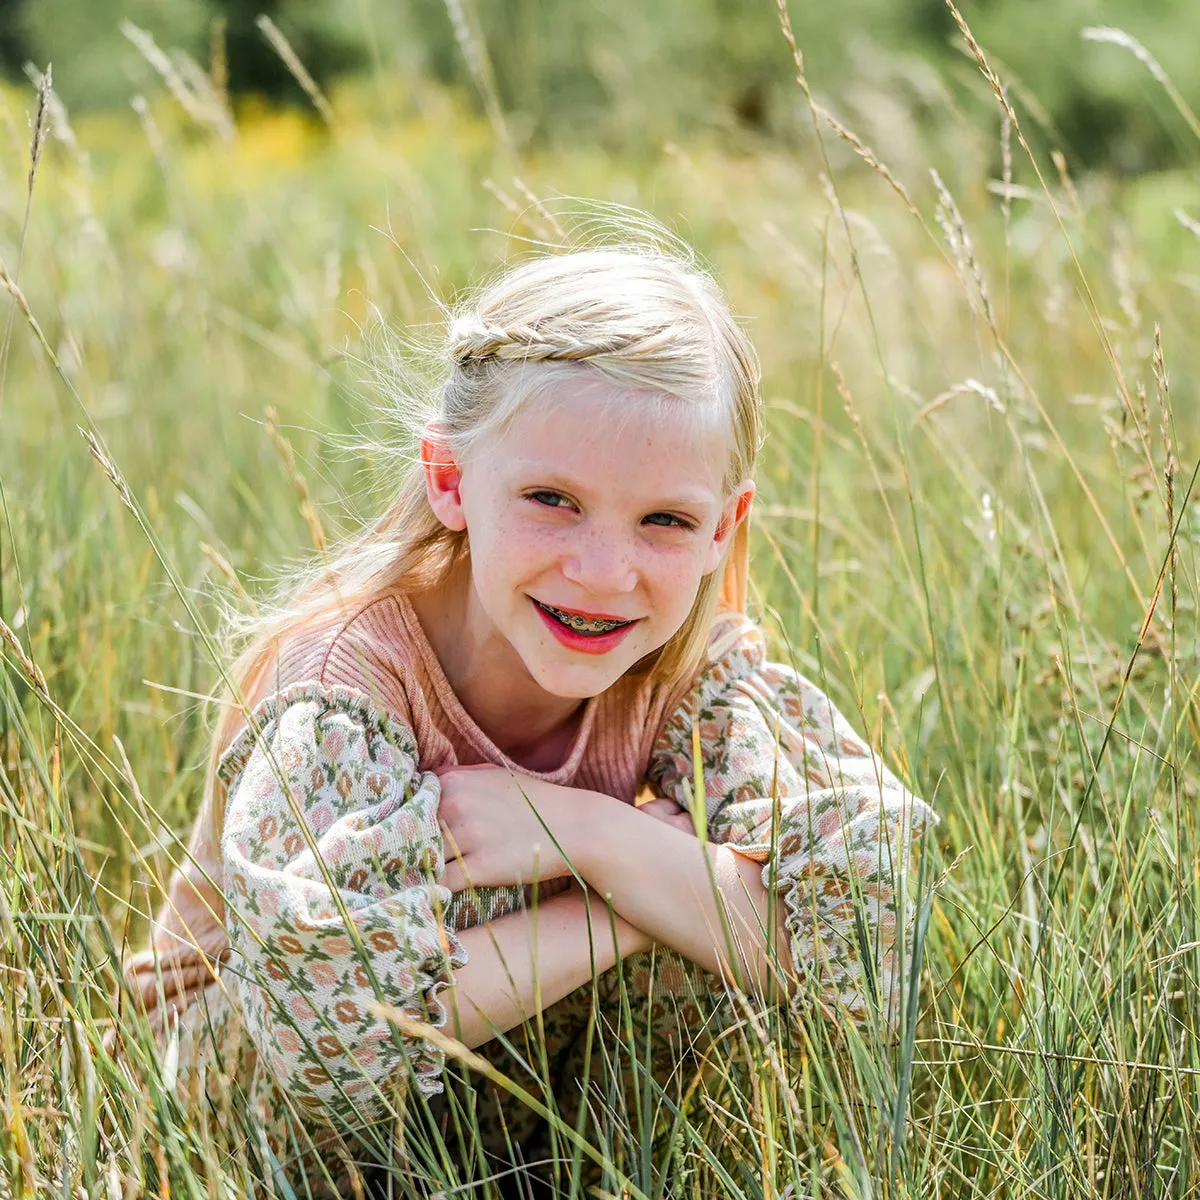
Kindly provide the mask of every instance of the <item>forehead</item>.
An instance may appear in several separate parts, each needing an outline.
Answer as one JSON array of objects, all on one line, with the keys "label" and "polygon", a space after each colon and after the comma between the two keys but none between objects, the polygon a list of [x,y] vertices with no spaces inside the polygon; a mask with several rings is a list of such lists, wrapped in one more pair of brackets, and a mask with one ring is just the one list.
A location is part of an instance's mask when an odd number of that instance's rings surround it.
[{"label": "forehead", "polygon": [[507,477],[532,472],[552,470],[557,476],[590,488],[618,487],[630,499],[664,497],[719,502],[729,455],[729,433],[718,406],[681,400],[670,396],[623,387],[589,373],[576,378],[556,379],[522,402],[497,441],[483,451],[494,469]]}]

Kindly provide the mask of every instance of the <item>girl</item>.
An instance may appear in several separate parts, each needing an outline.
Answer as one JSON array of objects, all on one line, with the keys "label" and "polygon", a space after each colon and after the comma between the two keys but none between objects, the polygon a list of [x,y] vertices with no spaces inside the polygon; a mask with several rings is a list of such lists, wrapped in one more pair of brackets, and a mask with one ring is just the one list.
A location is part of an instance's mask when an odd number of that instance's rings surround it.
[{"label": "girl", "polygon": [[[746,532],[761,425],[756,358],[715,285],[689,261],[661,250],[593,249],[527,261],[491,284],[450,323],[446,385],[418,431],[420,451],[389,510],[262,630],[233,668],[244,697],[218,729],[207,799],[148,950],[134,959],[128,975],[147,1006],[170,1016],[185,1076],[246,1085],[267,1147],[278,1160],[422,1094],[445,1106],[443,1044],[424,1031],[439,1026],[517,1079],[523,1074],[518,1027],[538,1016],[557,1109],[573,1121],[588,1066],[584,1032],[593,1001],[617,1003],[614,968],[621,958],[636,1001],[648,1001],[664,1063],[697,1038],[705,999],[723,996],[727,979],[762,997],[780,983],[796,1006],[887,1020],[895,1005],[897,900],[913,834],[931,819],[818,690],[790,669],[767,661],[760,633],[744,615]],[[535,1114],[481,1086],[470,1099],[489,1154],[537,1136]],[[705,795],[692,795],[697,734]]]}]

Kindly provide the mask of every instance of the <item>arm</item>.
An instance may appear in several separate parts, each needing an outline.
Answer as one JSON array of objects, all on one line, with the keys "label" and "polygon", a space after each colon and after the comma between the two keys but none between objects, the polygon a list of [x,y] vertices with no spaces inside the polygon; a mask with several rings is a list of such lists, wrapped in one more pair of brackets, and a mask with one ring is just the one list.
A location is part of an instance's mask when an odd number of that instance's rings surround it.
[{"label": "arm", "polygon": [[[937,821],[929,806],[909,792],[820,690],[791,667],[767,660],[762,635],[750,625],[710,660],[688,694],[659,730],[646,777],[656,794],[677,803],[705,822],[711,840],[761,864],[761,882],[782,900],[791,961],[808,999],[827,1015],[842,1011],[859,1022],[875,1014],[890,1024],[898,1016],[910,947],[906,932],[914,914],[913,846],[921,831]],[[693,797],[693,745],[698,732],[704,792]]]},{"label": "arm", "polygon": [[411,1076],[427,1095],[441,1090],[442,1053],[431,1043],[401,1034],[378,1010],[381,1003],[437,1027],[447,1020],[441,996],[453,983],[453,970],[466,965],[467,952],[442,917],[451,893],[436,883],[444,863],[436,819],[437,777],[418,771],[412,733],[360,697],[300,684],[274,698],[258,715],[258,730],[237,739],[221,763],[228,796],[222,840],[231,958],[223,974],[262,1061],[286,1090],[304,1107],[364,1113],[383,1101],[382,1082]]},{"label": "arm", "polygon": [[602,894],[611,894],[613,907],[625,920],[657,942],[670,947],[709,972],[741,983],[751,994],[767,995],[781,968],[790,991],[794,978],[781,902],[763,885],[761,865],[725,845],[703,844],[693,835],[607,796],[589,793],[568,799],[569,811],[577,815],[575,823],[567,827],[568,855],[581,875]]},{"label": "arm", "polygon": [[[616,913],[709,971],[731,968],[722,914],[746,971],[745,989],[761,993],[779,965],[790,989],[800,982],[822,1011],[844,1010],[859,1021],[875,1011],[892,1020],[901,994],[906,929],[912,916],[911,846],[916,835],[937,820],[927,805],[908,792],[817,688],[789,668],[766,661],[760,635],[753,630],[709,664],[657,736],[646,776],[656,795],[694,814],[706,826],[709,842],[703,846],[669,821],[656,821],[610,797],[558,787],[492,768],[490,775],[454,772],[449,812],[460,853],[446,865],[446,883],[453,890],[469,877],[488,884],[568,874],[573,867],[595,888],[611,895]],[[693,730],[699,731],[705,795],[693,797]],[[788,937],[778,938],[781,918]]]},{"label": "arm", "polygon": [[156,1015],[160,994],[168,1012],[159,1015],[165,1019],[171,1008],[186,1009],[194,997],[217,978],[217,965],[229,957],[229,940],[223,923],[225,898],[216,884],[222,873],[218,850],[202,836],[202,813],[181,863],[171,874],[166,897],[152,923],[149,946],[130,956],[124,963],[124,974],[135,999],[149,1015]]},{"label": "arm", "polygon": [[[737,980],[745,969],[751,991],[765,986],[770,976],[770,941],[776,942],[787,962],[786,938],[768,938],[770,897],[761,877],[762,867],[725,846],[700,843],[695,836],[607,795],[510,774],[502,768],[465,768],[442,773],[439,818],[446,836],[448,861],[442,884],[456,892],[465,887],[561,878],[575,871],[602,897],[610,895],[615,912],[654,941],[670,947],[709,971]],[[730,943],[739,950],[737,966],[731,960]],[[775,901],[777,931],[782,905]],[[723,919],[728,922],[731,939],[725,938]]]},{"label": "arm", "polygon": [[596,893],[586,896],[574,886],[570,891],[539,903],[536,909],[523,909],[458,934],[470,961],[453,973],[453,985],[442,995],[451,1015],[449,1030],[471,1049],[510,1029],[577,989],[627,956],[650,947],[651,939],[618,916],[615,920],[617,943],[614,948],[609,909]]}]

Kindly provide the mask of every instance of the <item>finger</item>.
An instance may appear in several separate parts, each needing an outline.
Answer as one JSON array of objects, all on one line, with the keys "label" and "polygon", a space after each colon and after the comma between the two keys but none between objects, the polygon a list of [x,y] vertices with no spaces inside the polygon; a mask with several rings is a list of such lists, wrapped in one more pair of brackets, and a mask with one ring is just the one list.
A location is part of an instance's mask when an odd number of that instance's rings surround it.
[{"label": "finger", "polygon": [[664,802],[663,807],[653,810],[648,813],[653,819],[670,824],[675,824],[682,817],[690,821],[690,815],[676,805],[670,802]]},{"label": "finger", "polygon": [[[182,1000],[186,1005],[192,995],[202,990],[213,982],[215,970],[201,963],[195,963],[182,967],[174,966],[161,968],[161,997],[164,1003]],[[151,1012],[158,1006],[160,979],[151,968],[137,971],[128,979],[134,998],[146,1012]]]},{"label": "finger", "polygon": [[[651,817],[695,836],[696,832],[695,825],[692,814],[670,801],[665,800],[651,802],[640,807],[639,811],[647,812]],[[656,805],[661,807],[651,807]]]},{"label": "finger", "polygon": [[649,802],[639,810],[658,819],[665,820],[673,818],[686,811],[682,807],[673,801],[665,798],[661,798]]},{"label": "finger", "polygon": [[450,826],[439,820],[439,825],[442,835],[444,851],[444,859],[448,865],[451,860],[462,858],[463,852]]},{"label": "finger", "polygon": [[490,886],[495,886],[500,882],[484,873],[484,865],[476,860],[465,861],[460,858],[447,863],[444,871],[438,883],[453,893]]}]

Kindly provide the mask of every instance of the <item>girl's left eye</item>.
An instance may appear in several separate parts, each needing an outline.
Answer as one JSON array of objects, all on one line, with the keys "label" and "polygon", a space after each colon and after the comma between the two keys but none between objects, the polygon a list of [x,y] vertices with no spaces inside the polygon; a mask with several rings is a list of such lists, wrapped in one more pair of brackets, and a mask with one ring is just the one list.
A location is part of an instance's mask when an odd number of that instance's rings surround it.
[{"label": "girl's left eye", "polygon": [[547,507],[556,508],[569,506],[569,501],[560,493],[550,490],[539,490],[529,494],[528,498]]},{"label": "girl's left eye", "polygon": [[[645,519],[646,521],[664,528],[675,527],[691,531],[695,527],[692,523],[671,513],[659,512],[648,515]],[[656,518],[663,518],[657,521]]]}]

